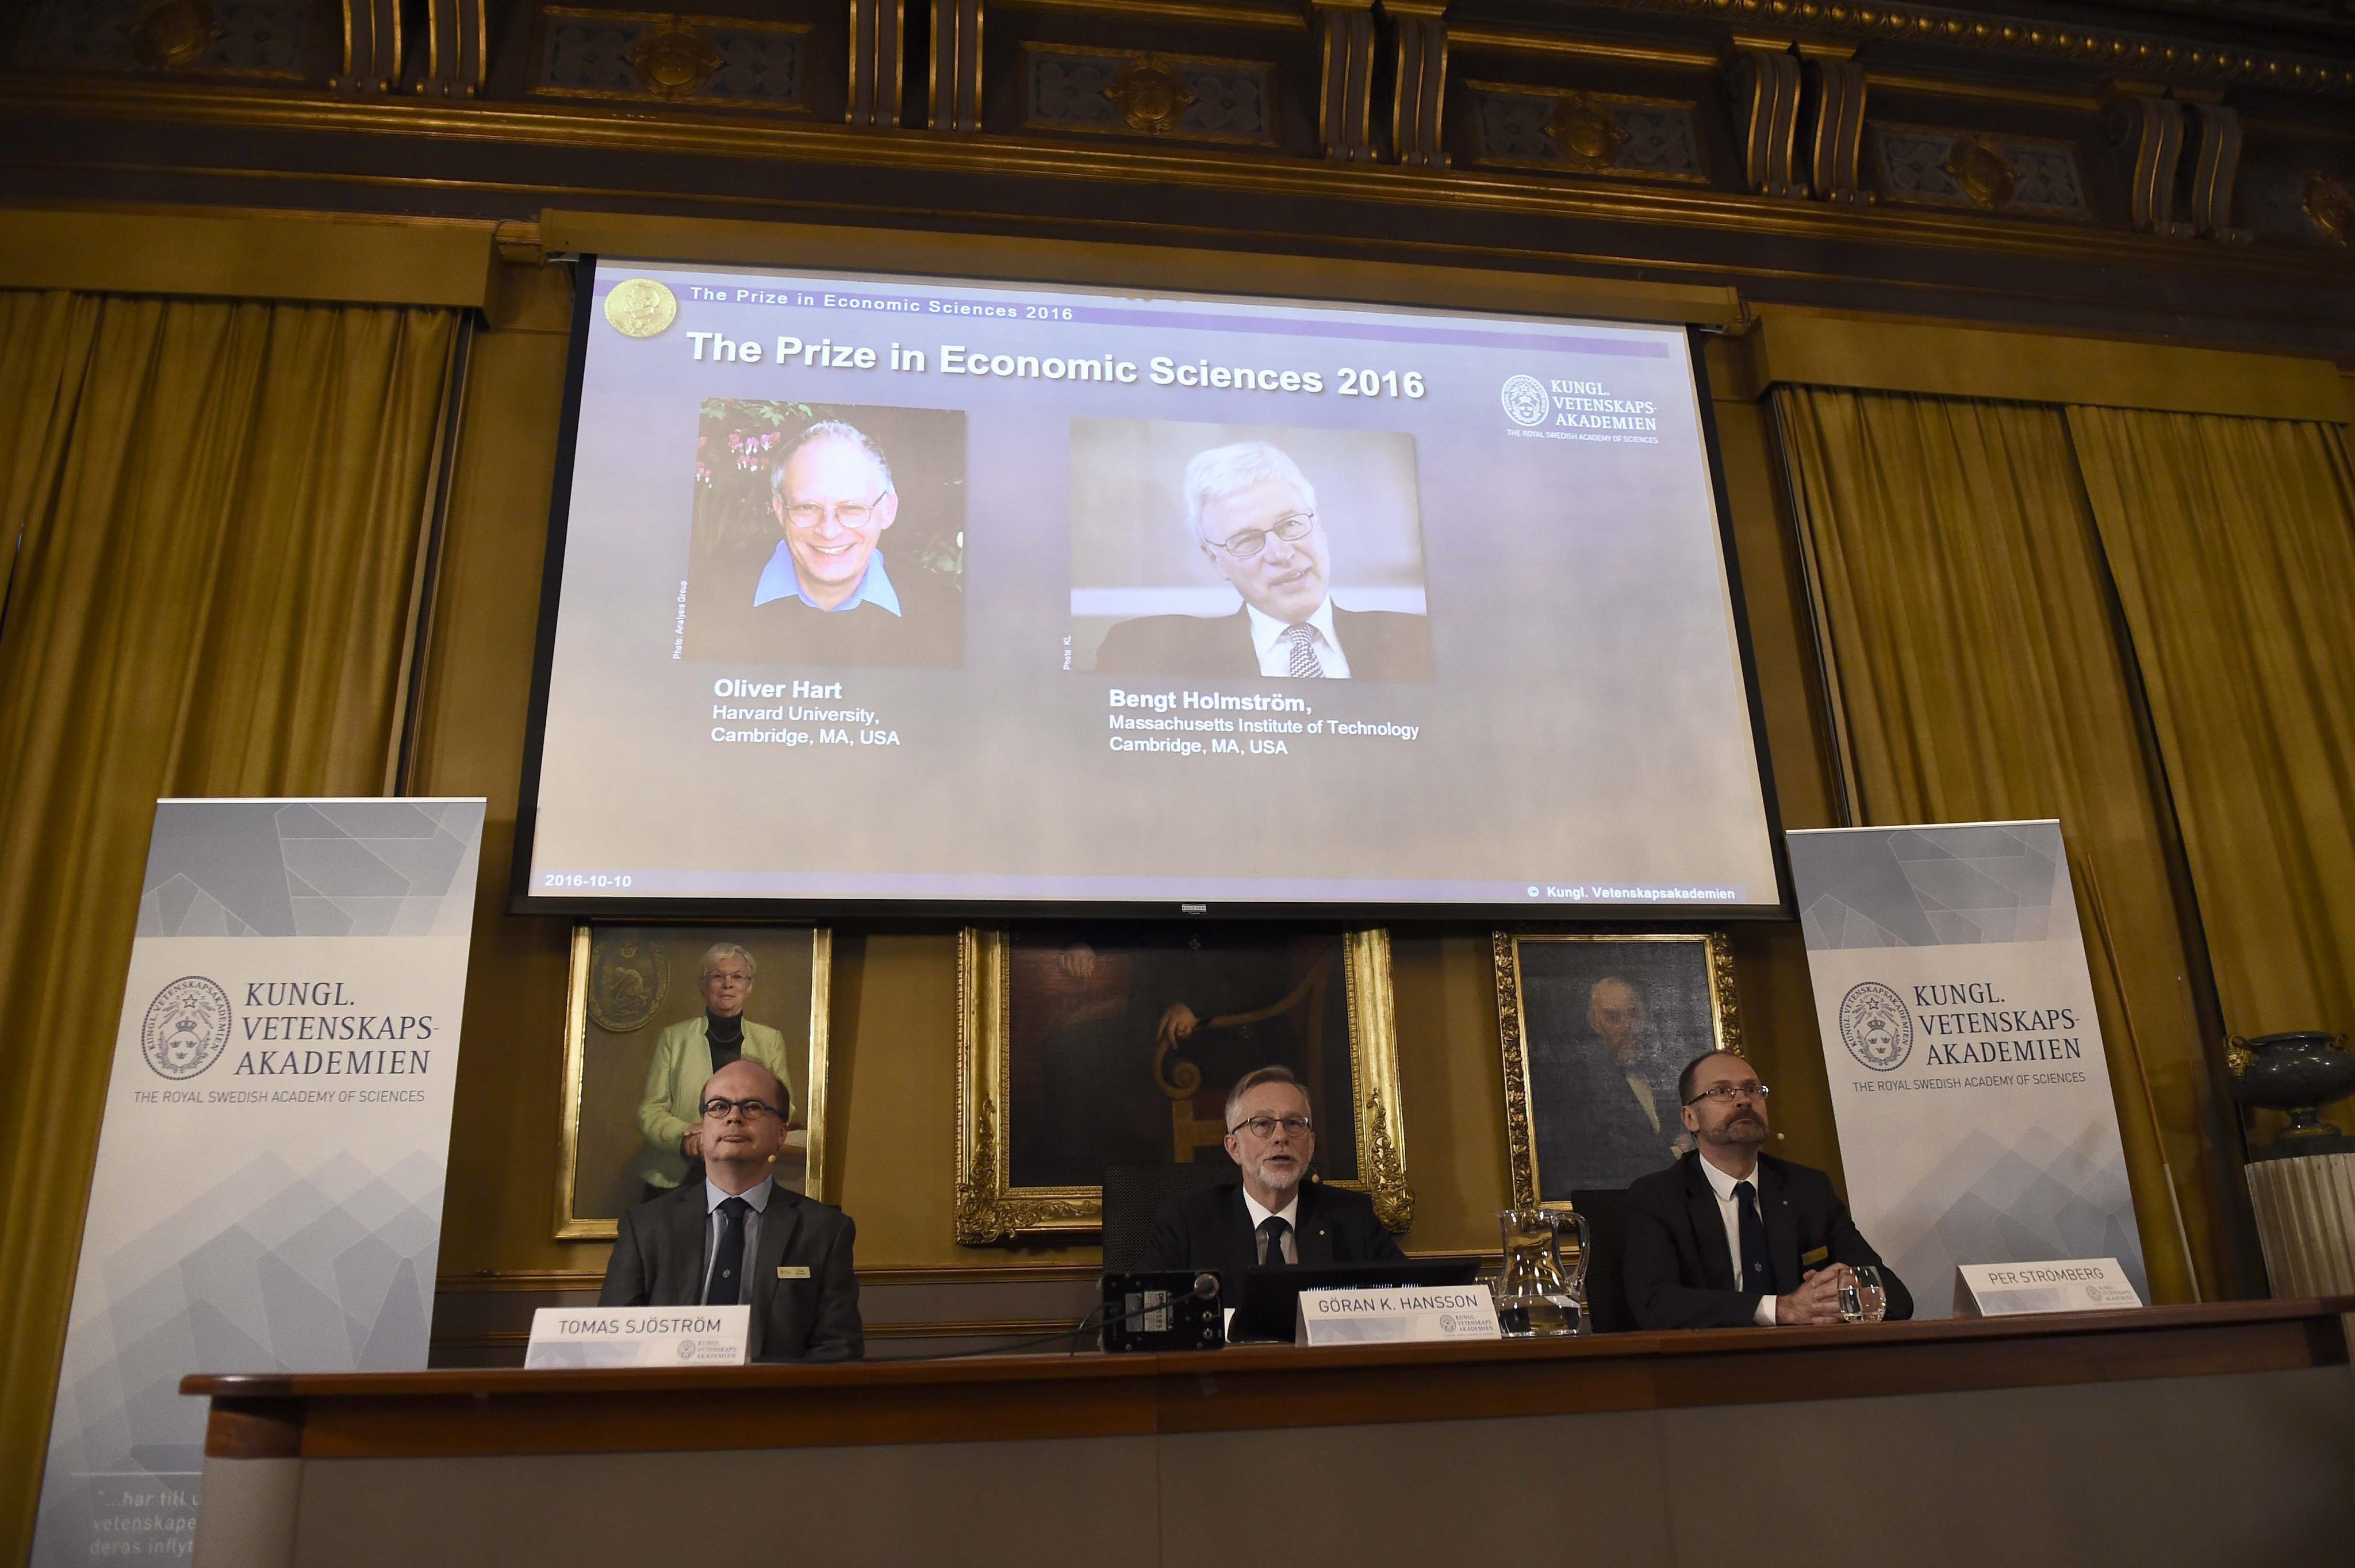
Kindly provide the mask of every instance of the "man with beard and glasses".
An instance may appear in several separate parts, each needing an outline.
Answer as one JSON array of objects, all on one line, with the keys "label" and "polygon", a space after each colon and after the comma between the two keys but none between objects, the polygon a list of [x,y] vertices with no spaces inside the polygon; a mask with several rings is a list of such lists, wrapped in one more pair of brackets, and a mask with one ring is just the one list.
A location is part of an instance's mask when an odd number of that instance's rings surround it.
[{"label": "man with beard and glasses", "polygon": [[1849,1269],[1870,1265],[1881,1269],[1890,1320],[1912,1317],[1913,1297],[1860,1234],[1825,1173],[1758,1152],[1768,1136],[1767,1089],[1743,1057],[1714,1051],[1688,1064],[1678,1082],[1682,1122],[1699,1146],[1671,1168],[1642,1178],[1627,1188],[1624,1276],[1629,1307],[1638,1328],[1647,1329],[1838,1323],[1839,1285]]},{"label": "man with beard and glasses", "polygon": [[1225,1183],[1166,1200],[1156,1211],[1154,1233],[1139,1269],[1216,1271],[1231,1296],[1252,1267],[1401,1261],[1405,1255],[1377,1217],[1368,1196],[1307,1180],[1316,1144],[1307,1093],[1290,1069],[1270,1065],[1244,1074],[1231,1091],[1225,1108],[1225,1148],[1241,1171],[1241,1183]]}]

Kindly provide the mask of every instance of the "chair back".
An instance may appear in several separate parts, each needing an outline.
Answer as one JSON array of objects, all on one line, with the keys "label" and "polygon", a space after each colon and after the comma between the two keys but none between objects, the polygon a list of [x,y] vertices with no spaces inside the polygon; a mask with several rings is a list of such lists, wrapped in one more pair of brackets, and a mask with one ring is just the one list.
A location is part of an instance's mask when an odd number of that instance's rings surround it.
[{"label": "chair back", "polygon": [[1625,1296],[1624,1267],[1626,1192],[1622,1189],[1572,1190],[1571,1205],[1587,1219],[1593,1256],[1589,1264],[1584,1281],[1591,1331],[1601,1333],[1625,1331],[1636,1327]]},{"label": "chair back", "polygon": [[1238,1168],[1222,1149],[1199,1152],[1190,1163],[1106,1166],[1103,1178],[1103,1266],[1105,1273],[1133,1272],[1145,1253],[1152,1236],[1156,1211],[1166,1199],[1239,1178]]}]

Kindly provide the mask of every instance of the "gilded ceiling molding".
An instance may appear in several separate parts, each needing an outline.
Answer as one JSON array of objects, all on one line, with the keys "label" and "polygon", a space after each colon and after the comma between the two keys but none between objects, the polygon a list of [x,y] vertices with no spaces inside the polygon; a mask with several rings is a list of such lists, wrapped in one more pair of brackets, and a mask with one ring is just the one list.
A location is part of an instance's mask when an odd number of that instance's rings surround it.
[{"label": "gilded ceiling molding", "polygon": [[424,95],[460,99],[474,99],[485,84],[488,49],[486,0],[428,0],[426,22],[427,60],[417,91]]},{"label": "gilded ceiling molding", "polygon": [[340,0],[344,37],[340,71],[329,80],[331,89],[356,94],[389,94],[399,82],[401,69],[401,7],[399,0]]},{"label": "gilded ceiling molding", "polygon": [[902,51],[906,0],[849,0],[848,82],[847,124],[860,130],[890,130],[898,128],[901,112],[903,80]]},{"label": "gilded ceiling molding", "polygon": [[2062,59],[2174,78],[2249,83],[2280,91],[2336,96],[2355,95],[2355,66],[2316,58],[2181,41],[2107,28],[1966,13],[1916,4],[1853,4],[1847,0],[1585,0],[1596,7],[1704,16],[1742,27],[1805,29],[1810,36],[1860,40],[1879,38],[1989,52]]},{"label": "gilded ceiling molding", "polygon": [[2171,238],[2189,238],[2198,231],[2193,224],[2176,220],[2173,211],[2178,170],[2184,141],[2183,103],[2165,96],[2161,88],[2141,84],[2114,84],[2105,113],[2109,140],[2123,152],[2128,163],[2127,185],[2130,223],[2138,230]]},{"label": "gilded ceiling molding", "polygon": [[1319,51],[1319,132],[1325,158],[1340,163],[1370,163],[1375,156],[1371,135],[1372,80],[1376,36],[1371,0],[1310,0],[1312,30]]},{"label": "gilded ceiling molding", "polygon": [[2247,242],[2253,238],[2249,230],[2233,225],[2233,195],[2243,137],[2237,111],[2216,101],[2198,101],[2190,106],[2200,133],[2191,184],[2190,219],[2200,237],[2233,243]]},{"label": "gilded ceiling molding", "polygon": [[1752,193],[1774,197],[1799,197],[1807,194],[1795,165],[1802,80],[1799,61],[1787,39],[1735,37],[1727,74],[1738,102],[1737,126],[1743,159],[1743,183]]},{"label": "gilded ceiling molding", "polygon": [[970,135],[979,131],[982,105],[982,0],[931,0],[932,73],[930,126],[933,132]]},{"label": "gilded ceiling molding", "polygon": [[1391,141],[1397,162],[1411,167],[1444,168],[1450,161],[1443,144],[1444,92],[1448,44],[1445,0],[1382,0],[1382,9],[1395,26],[1395,61]]},{"label": "gilded ceiling molding", "polygon": [[[584,158],[617,154],[909,171],[1002,180],[1167,187],[1265,197],[1359,201],[1444,215],[1476,209],[1531,218],[1889,247],[1925,248],[2111,267],[2344,284],[2348,262],[2337,248],[2186,246],[2089,225],[1990,221],[1972,212],[1882,206],[1869,211],[1819,201],[1762,204],[1751,197],[1696,187],[1556,179],[1504,171],[1364,169],[1196,146],[1167,150],[1150,143],[1076,146],[996,137],[911,138],[850,135],[840,125],[606,113],[549,102],[445,104],[405,96],[341,99],[167,80],[96,77],[62,80],[16,74],[0,80],[14,117],[144,123],[319,138],[304,178],[392,189],[446,183],[395,172],[345,170],[322,162],[337,140],[357,147],[390,139],[559,149]],[[171,179],[196,173],[275,179],[280,176],[160,159],[111,168]],[[598,186],[612,201],[693,199],[677,186]],[[1696,271],[1740,272],[1741,264],[1721,257]],[[578,190],[578,185],[528,181],[515,188]],[[1565,264],[1571,259],[1549,250],[1529,257]],[[2339,211],[2327,193],[2316,200],[2324,212]],[[40,165],[69,173],[78,164]],[[859,203],[858,211],[894,210]]]},{"label": "gilded ceiling molding", "polygon": [[1867,91],[1865,73],[1853,58],[1853,48],[1802,43],[1800,49],[1811,119],[1809,172],[1811,187],[1817,198],[1843,205],[1870,205],[1874,195],[1859,185],[1859,169]]}]

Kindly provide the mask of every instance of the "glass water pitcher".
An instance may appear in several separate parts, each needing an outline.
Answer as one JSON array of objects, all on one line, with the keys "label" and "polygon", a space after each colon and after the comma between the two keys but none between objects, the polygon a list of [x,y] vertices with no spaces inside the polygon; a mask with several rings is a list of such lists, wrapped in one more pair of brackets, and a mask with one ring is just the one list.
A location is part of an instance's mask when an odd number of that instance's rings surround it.
[{"label": "glass water pitcher", "polygon": [[[1532,1208],[1500,1209],[1498,1216],[1502,1238],[1503,1266],[1497,1288],[1496,1304],[1502,1333],[1508,1337],[1548,1337],[1582,1334],[1586,1329],[1584,1279],[1590,1254],[1590,1233],[1586,1220],[1573,1210]],[[1563,1263],[1564,1232],[1572,1249],[1571,1263]]]}]

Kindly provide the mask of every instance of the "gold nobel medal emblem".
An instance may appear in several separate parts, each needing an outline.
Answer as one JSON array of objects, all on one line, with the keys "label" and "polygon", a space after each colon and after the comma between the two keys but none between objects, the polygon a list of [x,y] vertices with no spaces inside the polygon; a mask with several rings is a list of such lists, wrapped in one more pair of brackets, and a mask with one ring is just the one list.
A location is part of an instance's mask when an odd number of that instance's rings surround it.
[{"label": "gold nobel medal emblem", "polygon": [[659,282],[645,278],[633,278],[618,283],[608,295],[604,308],[609,324],[624,335],[640,339],[654,336],[666,329],[677,318],[677,304],[674,292]]}]

